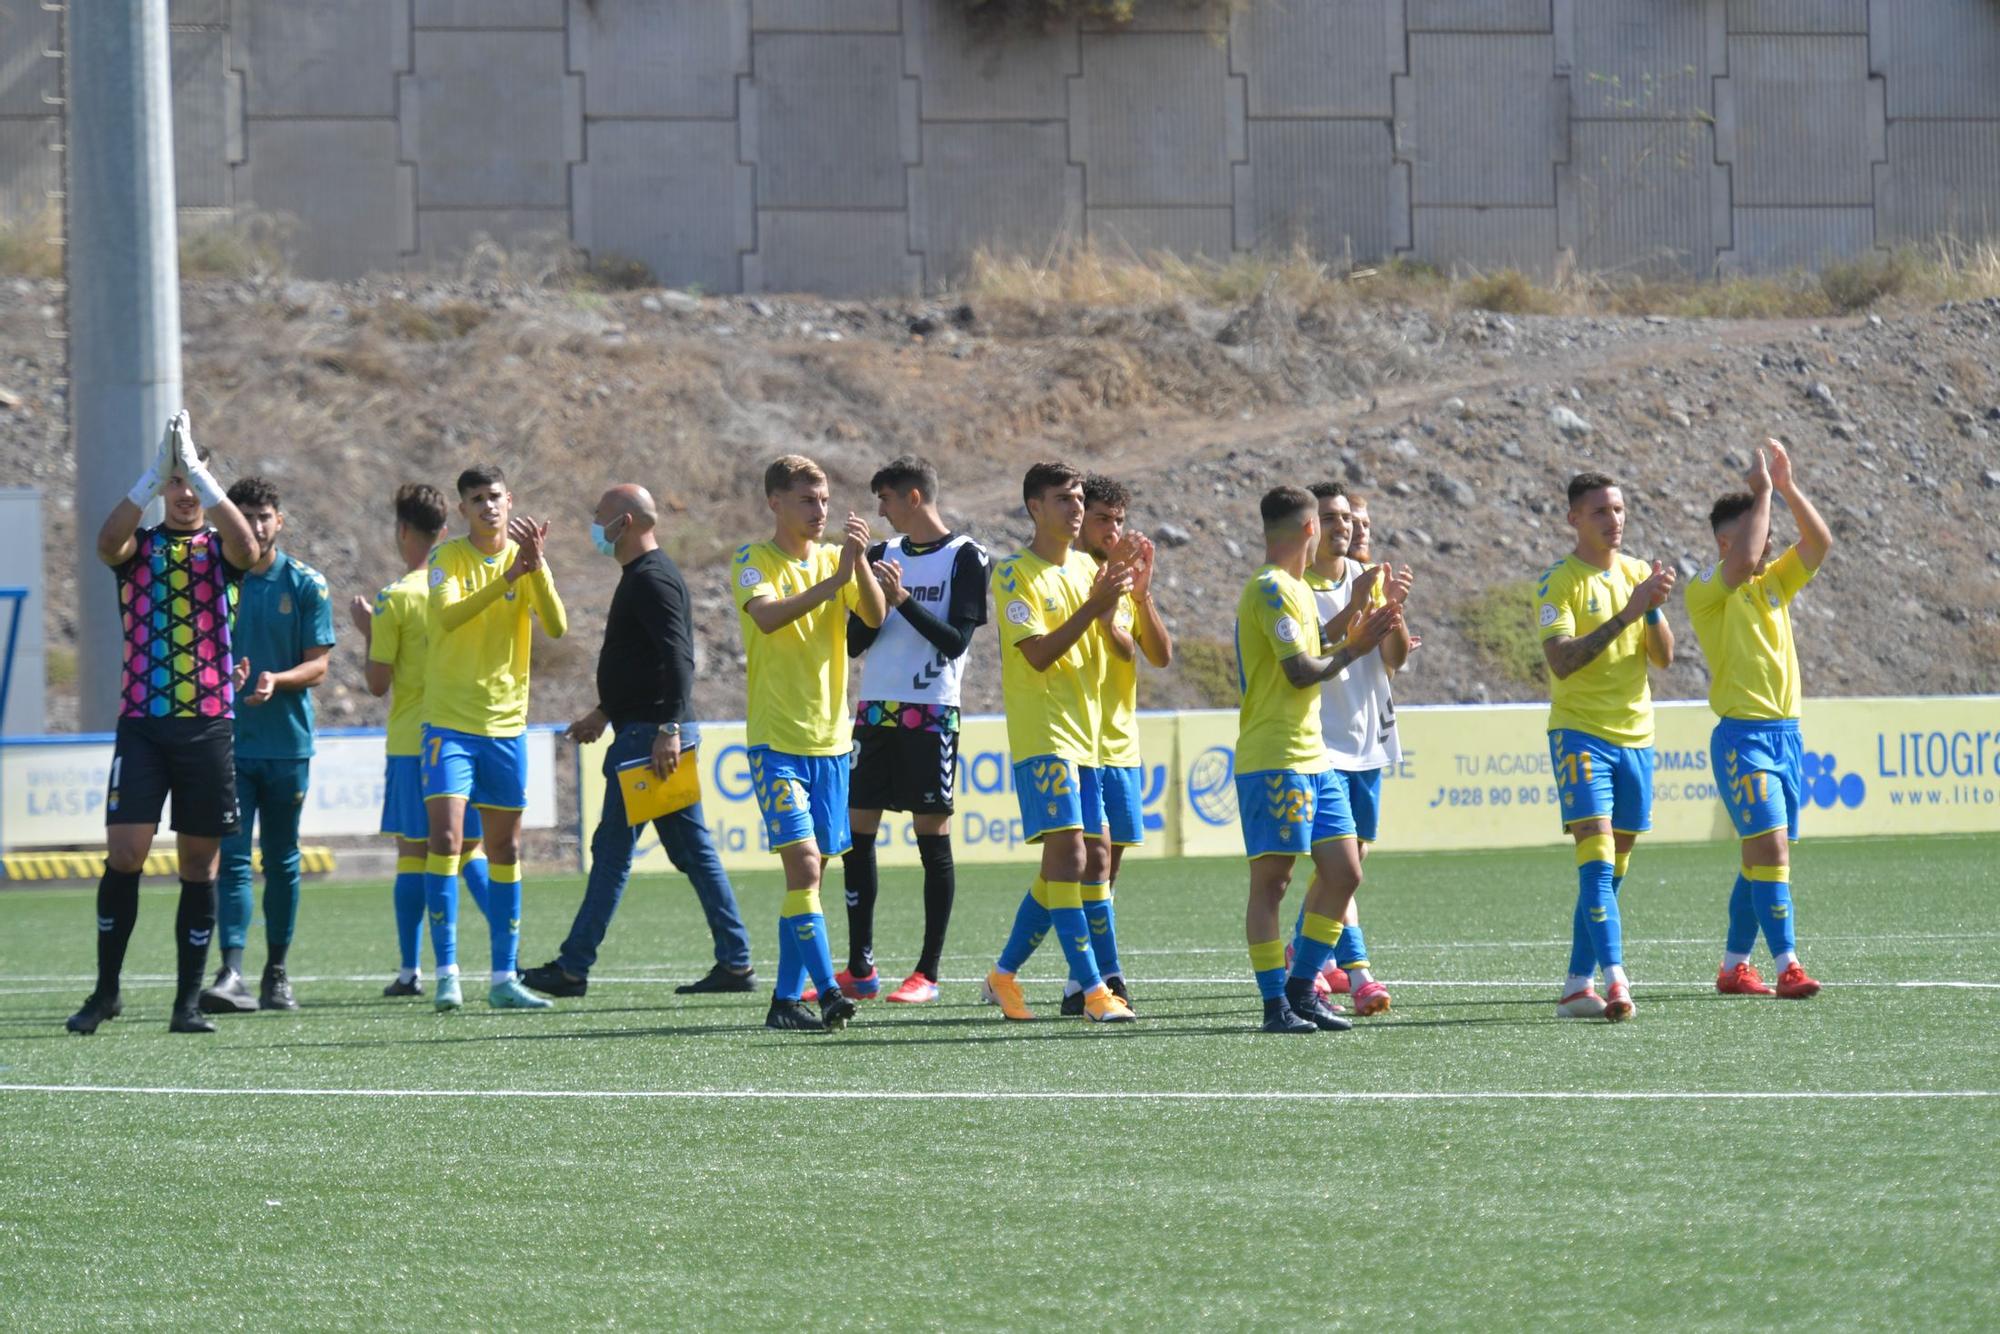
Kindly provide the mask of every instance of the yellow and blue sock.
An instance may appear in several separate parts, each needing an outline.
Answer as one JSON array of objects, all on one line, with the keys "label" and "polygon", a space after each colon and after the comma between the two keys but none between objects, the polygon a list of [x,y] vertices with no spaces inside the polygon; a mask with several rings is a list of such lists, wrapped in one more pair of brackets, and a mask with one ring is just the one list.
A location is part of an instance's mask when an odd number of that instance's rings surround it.
[{"label": "yellow and blue sock", "polygon": [[1091,944],[1091,928],[1083,908],[1080,882],[1047,882],[1046,891],[1050,928],[1057,936],[1068,962],[1071,978],[1087,995],[1103,985]]},{"label": "yellow and blue sock", "polygon": [[491,865],[485,912],[490,927],[492,976],[495,984],[513,979],[517,964],[523,896],[520,864]]},{"label": "yellow and blue sock", "polygon": [[1766,941],[1774,960],[1781,969],[1795,961],[1795,936],[1787,866],[1752,866],[1747,868],[1756,914],[1763,926]]},{"label": "yellow and blue sock", "polygon": [[491,879],[491,869],[482,847],[461,858],[460,875],[466,891],[483,915],[490,917],[489,902]]},{"label": "yellow and blue sock", "polygon": [[1617,897],[1613,885],[1615,877],[1614,840],[1611,834],[1599,834],[1579,840],[1576,847],[1579,890],[1577,911],[1582,920],[1596,965],[1606,970],[1622,966],[1621,924]]},{"label": "yellow and blue sock", "polygon": [[1728,908],[1728,926],[1725,943],[1724,968],[1731,969],[1741,963],[1747,962],[1756,944],[1759,922],[1752,883],[1749,878],[1749,867],[1740,868],[1732,888]]},{"label": "yellow and blue sock", "polygon": [[1098,973],[1105,977],[1123,975],[1117,948],[1115,915],[1112,890],[1108,883],[1083,882],[1081,886],[1082,906],[1089,927],[1091,948]]},{"label": "yellow and blue sock", "polygon": [[1011,974],[1018,972],[1042,941],[1051,925],[1047,882],[1038,876],[1018,908],[1009,937],[996,963],[997,971]]},{"label": "yellow and blue sock", "polygon": [[1612,891],[1615,896],[1622,890],[1622,884],[1628,872],[1631,855],[1630,850],[1620,852],[1614,850]]},{"label": "yellow and blue sock", "polygon": [[456,950],[459,886],[459,858],[452,855],[441,855],[433,852],[426,855],[424,877],[424,888],[434,959],[440,975],[457,971]]},{"label": "yellow and blue sock", "polygon": [[1282,940],[1274,940],[1250,944],[1249,951],[1251,965],[1261,998],[1267,1002],[1282,998],[1286,981],[1285,948]]},{"label": "yellow and blue sock", "polygon": [[396,862],[396,874],[393,884],[393,897],[401,971],[406,978],[415,976],[420,964],[420,942],[426,902],[425,879],[426,861],[424,857],[399,857]]},{"label": "yellow and blue sock", "polygon": [[1335,952],[1335,942],[1344,934],[1340,922],[1317,913],[1303,912],[1300,919],[1300,933],[1294,947],[1294,957],[1290,973],[1292,979],[1310,983],[1322,970]]},{"label": "yellow and blue sock", "polygon": [[[778,935],[778,962],[774,985],[774,999],[796,1001],[801,998],[807,978],[807,972],[802,949],[792,930],[788,929],[788,920],[795,907],[803,911],[807,904],[807,891],[788,891],[782,904]],[[795,901],[793,897],[794,892],[801,896]]]},{"label": "yellow and blue sock", "polygon": [[[788,936],[795,944],[795,971],[801,965],[822,995],[836,990],[832,960],[818,889],[787,891],[781,911],[780,930],[781,941]],[[783,974],[786,962],[781,958],[780,969]],[[802,992],[802,982],[794,997]]]},{"label": "yellow and blue sock", "polygon": [[1358,924],[1341,926],[1334,950],[1334,961],[1343,969],[1352,972],[1359,970],[1366,971],[1370,966],[1362,929]]}]

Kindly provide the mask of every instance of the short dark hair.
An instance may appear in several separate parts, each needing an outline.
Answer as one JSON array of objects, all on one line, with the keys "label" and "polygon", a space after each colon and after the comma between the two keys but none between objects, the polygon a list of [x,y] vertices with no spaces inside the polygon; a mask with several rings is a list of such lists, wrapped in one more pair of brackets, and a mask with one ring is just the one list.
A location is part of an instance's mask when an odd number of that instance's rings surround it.
[{"label": "short dark hair", "polygon": [[929,460],[913,455],[904,455],[893,460],[876,471],[869,481],[869,493],[877,494],[886,489],[901,494],[914,489],[921,492],[925,500],[934,502],[938,499],[939,479],[936,468]]},{"label": "short dark hair", "polygon": [[1084,476],[1081,471],[1066,462],[1051,460],[1042,460],[1031,465],[1023,479],[1023,503],[1039,498],[1050,489],[1062,489],[1081,482]]},{"label": "short dark hair", "polygon": [[1616,487],[1620,484],[1607,474],[1592,471],[1577,474],[1570,480],[1567,490],[1568,505],[1573,508],[1582,497],[1596,490]]},{"label": "short dark hair", "polygon": [[227,499],[239,509],[255,507],[268,507],[275,510],[282,510],[279,493],[274,484],[265,478],[253,475],[247,475],[238,479],[227,490]]},{"label": "short dark hair", "polygon": [[824,485],[828,479],[823,469],[811,459],[802,455],[788,454],[775,459],[765,470],[764,486],[766,497],[792,489],[801,479]]},{"label": "short dark hair", "polygon": [[1122,481],[1104,474],[1093,472],[1084,477],[1084,499],[1086,506],[1098,505],[1123,511],[1130,509],[1131,497],[1130,490]]},{"label": "short dark hair", "polygon": [[1267,532],[1307,514],[1316,515],[1316,500],[1310,491],[1288,484],[1274,487],[1265,493],[1260,502],[1260,513],[1264,527]]},{"label": "short dark hair", "polygon": [[471,491],[495,484],[506,485],[505,474],[496,464],[478,464],[464,470],[458,477],[456,484],[457,495],[462,499]]},{"label": "short dark hair", "polygon": [[394,505],[397,520],[416,531],[434,536],[443,531],[447,520],[447,501],[439,490],[427,483],[405,483],[395,492]]},{"label": "short dark hair", "polygon": [[1735,492],[1723,496],[1714,503],[1709,516],[1712,530],[1718,530],[1750,510],[1755,505],[1755,498],[1750,492]]},{"label": "short dark hair", "polygon": [[1317,500],[1322,500],[1344,496],[1348,494],[1342,483],[1332,480],[1315,483],[1308,488],[1312,496]]}]

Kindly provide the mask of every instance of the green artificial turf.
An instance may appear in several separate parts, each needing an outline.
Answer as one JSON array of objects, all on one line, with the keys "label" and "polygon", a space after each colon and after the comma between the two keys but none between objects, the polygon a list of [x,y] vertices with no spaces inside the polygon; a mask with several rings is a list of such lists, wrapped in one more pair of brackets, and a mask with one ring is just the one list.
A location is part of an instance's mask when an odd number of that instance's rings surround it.
[{"label": "green artificial turf", "polygon": [[[634,882],[585,998],[542,1013],[489,1012],[483,1004],[486,930],[468,903],[460,934],[468,1007],[456,1016],[378,995],[395,959],[387,885],[309,884],[291,964],[301,1011],[230,1017],[207,1039],[166,1033],[174,888],[147,889],[129,963],[125,1016],[85,1040],[60,1026],[88,989],[94,949],[89,891],[12,891],[0,908],[0,1312],[11,1329],[154,1323],[181,1327],[960,1326],[1379,1323],[1497,1327],[1990,1324],[2000,1269],[2000,928],[1994,897],[2000,838],[1806,843],[1795,854],[1802,957],[1829,988],[1809,1003],[1722,998],[1711,990],[1733,862],[1729,847],[1642,848],[1621,897],[1638,1016],[1623,1026],[1554,1019],[1575,885],[1567,852],[1378,856],[1361,899],[1372,955],[1396,1007],[1345,1036],[1262,1037],[1242,939],[1243,867],[1232,861],[1134,862],[1118,894],[1120,934],[1142,1022],[1112,1029],[1054,1017],[1061,958],[1050,941],[1025,973],[1040,1022],[1009,1026],[975,997],[1025,884],[1021,871],[963,867],[942,1001],[926,1008],[867,1005],[847,1033],[817,1038],[763,1030],[779,884],[769,872],[738,878],[764,984],[755,996],[675,997],[711,957],[693,894],[673,877]],[[891,985],[912,962],[920,921],[917,872],[885,871],[877,948]],[[576,876],[529,882],[522,963],[551,957],[581,890]],[[1980,1094],[1934,1098],[1492,1097],[1506,1094]],[[836,873],[829,930],[845,945]]]}]

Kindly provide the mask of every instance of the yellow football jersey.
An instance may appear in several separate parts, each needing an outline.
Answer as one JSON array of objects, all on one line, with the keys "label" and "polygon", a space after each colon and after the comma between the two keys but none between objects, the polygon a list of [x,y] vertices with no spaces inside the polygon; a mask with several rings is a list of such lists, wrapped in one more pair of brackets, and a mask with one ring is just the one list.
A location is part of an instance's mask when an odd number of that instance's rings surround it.
[{"label": "yellow football jersey", "polygon": [[[1137,713],[1138,659],[1143,650],[1136,600],[1128,593],[1122,597],[1114,614],[1114,623],[1133,637],[1136,655],[1130,660],[1122,658],[1107,643],[1101,644],[1103,668],[1100,702],[1099,764],[1112,767],[1135,767],[1142,764]],[[1102,635],[1102,629],[1094,627],[1091,635]]]},{"label": "yellow football jersey", "polygon": [[769,540],[738,547],[731,564],[732,584],[747,661],[748,698],[747,741],[782,753],[806,756],[845,755],[851,749],[851,723],[847,703],[849,661],[846,650],[846,615],[858,605],[858,583],[851,578],[837,595],[768,635],[759,630],[746,608],[758,598],[781,599],[795,596],[834,574],[840,562],[840,546],[814,543],[804,560],[794,559]]},{"label": "yellow football jersey", "polygon": [[1072,550],[1063,565],[1055,565],[1025,549],[996,564],[990,580],[991,601],[1001,612],[998,620],[1004,706],[1012,762],[1017,764],[1038,756],[1056,755],[1084,767],[1099,764],[1104,642],[1095,625],[1045,671],[1037,672],[1017,648],[1022,641],[1053,632],[1073,616],[1090,597],[1097,566],[1086,554]]},{"label": "yellow football jersey", "polygon": [[[1644,621],[1642,617],[1616,636],[1594,660],[1562,680],[1550,675],[1551,708],[1547,728],[1581,731],[1621,747],[1643,747],[1653,745],[1655,728],[1646,654]],[[1541,575],[1537,596],[1539,639],[1586,636],[1617,615],[1651,573],[1650,565],[1621,553],[1614,556],[1610,570],[1600,570],[1570,555]]]},{"label": "yellow football jersey", "polygon": [[1318,774],[1330,767],[1321,732],[1319,685],[1297,688],[1284,673],[1282,662],[1301,653],[1324,656],[1315,600],[1307,583],[1268,563],[1256,572],[1241,592],[1236,615],[1235,637],[1241,699],[1235,769],[1237,775],[1276,770]]},{"label": "yellow football jersey", "polygon": [[[567,622],[547,565],[507,586],[504,573],[516,559],[517,545],[509,540],[497,554],[487,555],[463,537],[442,544],[431,553],[428,578],[427,661],[422,722],[477,736],[510,737],[524,733],[527,721],[533,620],[539,618],[551,638],[561,638]],[[480,607],[469,619],[452,630],[445,627],[453,608],[468,601]]]},{"label": "yellow football jersey", "polygon": [[428,604],[426,571],[418,568],[381,590],[374,599],[369,661],[393,667],[386,751],[389,756],[414,756],[420,754],[427,666]]},{"label": "yellow football jersey", "polygon": [[1813,576],[1794,546],[1759,573],[1731,591],[1723,580],[1719,562],[1687,588],[1688,612],[1711,673],[1709,703],[1720,717],[1747,720],[1799,719],[1802,701],[1801,675],[1789,610],[1791,601]]}]

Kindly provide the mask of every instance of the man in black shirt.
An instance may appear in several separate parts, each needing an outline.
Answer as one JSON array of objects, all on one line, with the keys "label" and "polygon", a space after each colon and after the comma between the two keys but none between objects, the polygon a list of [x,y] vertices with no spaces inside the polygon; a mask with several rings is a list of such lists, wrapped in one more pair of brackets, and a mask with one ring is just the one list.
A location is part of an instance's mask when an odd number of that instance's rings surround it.
[{"label": "man in black shirt", "polygon": [[[633,761],[648,760],[662,779],[682,763],[692,763],[700,740],[696,726],[687,717],[694,669],[689,601],[682,575],[656,541],[657,507],[647,490],[632,484],[608,490],[598,502],[591,533],[594,545],[624,568],[611,604],[597,670],[598,706],[570,726],[565,735],[587,745],[610,729],[613,738],[604,758],[605,791],[601,817],[592,841],[592,863],[583,901],[557,958],[522,975],[527,987],[557,997],[583,996],[588,974],[628,880],[640,828],[628,823],[617,771]],[[672,865],[690,878],[711,927],[716,963],[704,977],[676,989],[679,994],[750,991],[756,986],[747,934],[698,802],[653,822]]]}]

